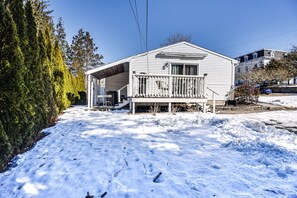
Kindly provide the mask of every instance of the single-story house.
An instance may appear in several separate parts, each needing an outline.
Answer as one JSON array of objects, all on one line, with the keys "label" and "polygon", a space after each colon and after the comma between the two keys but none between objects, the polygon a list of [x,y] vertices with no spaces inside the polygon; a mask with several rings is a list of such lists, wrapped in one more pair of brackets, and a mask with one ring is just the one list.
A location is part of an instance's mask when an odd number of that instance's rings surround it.
[{"label": "single-story house", "polygon": [[225,101],[227,96],[234,84],[234,68],[238,61],[223,55],[198,46],[187,42],[180,42],[174,44],[129,57],[88,71],[87,73],[88,79],[88,107],[92,108],[100,103],[101,100],[108,97],[112,99],[112,105],[116,105],[119,107],[129,104],[132,112],[135,113],[135,109],[138,105],[147,104],[167,104],[170,112],[173,104],[200,104],[205,112],[206,103],[216,95],[216,101]]}]

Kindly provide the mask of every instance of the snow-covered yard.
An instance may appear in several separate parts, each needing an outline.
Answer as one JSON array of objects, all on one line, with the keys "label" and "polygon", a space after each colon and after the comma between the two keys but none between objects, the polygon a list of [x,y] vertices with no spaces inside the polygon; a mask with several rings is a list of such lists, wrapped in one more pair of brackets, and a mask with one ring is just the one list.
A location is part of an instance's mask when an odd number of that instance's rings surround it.
[{"label": "snow-covered yard", "polygon": [[100,197],[105,194],[105,197],[292,197],[297,197],[297,135],[284,130],[279,130],[271,126],[266,126],[261,120],[269,119],[269,116],[277,117],[281,120],[290,119],[297,122],[297,111],[283,112],[285,111],[243,115],[219,115],[196,113],[181,113],[176,115],[160,114],[154,116],[149,114],[129,115],[125,112],[109,112],[85,111],[83,107],[76,107],[67,110],[56,126],[44,130],[49,135],[37,143],[33,149],[15,158],[15,166],[0,175],[0,197],[85,197],[88,192],[96,197]]},{"label": "snow-covered yard", "polygon": [[261,96],[259,97],[259,101],[262,102],[277,105],[289,107],[297,107],[297,94],[295,95],[279,96],[269,96],[271,95],[265,96]]}]

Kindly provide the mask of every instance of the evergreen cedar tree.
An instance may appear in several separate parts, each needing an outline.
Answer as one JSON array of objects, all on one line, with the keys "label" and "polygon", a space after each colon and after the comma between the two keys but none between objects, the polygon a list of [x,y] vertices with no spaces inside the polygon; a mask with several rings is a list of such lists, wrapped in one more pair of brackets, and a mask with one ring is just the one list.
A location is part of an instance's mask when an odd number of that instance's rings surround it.
[{"label": "evergreen cedar tree", "polygon": [[[85,65],[100,66],[101,62],[102,56],[96,53],[97,50],[89,33],[82,31],[82,39],[83,53],[88,55],[85,57],[73,46],[77,46],[74,41],[71,47],[68,46],[62,20],[59,21],[58,29],[56,34],[51,15],[52,10],[48,10],[48,1],[40,0],[31,1],[29,0],[0,0],[0,112],[0,171],[5,169],[8,162],[11,158],[32,144],[40,137],[42,129],[51,125],[55,122],[57,115],[70,106],[70,104],[80,99],[79,93],[85,93],[85,87],[84,78]],[[72,59],[71,54],[77,55]],[[83,65],[78,65],[78,63],[83,63]]]}]

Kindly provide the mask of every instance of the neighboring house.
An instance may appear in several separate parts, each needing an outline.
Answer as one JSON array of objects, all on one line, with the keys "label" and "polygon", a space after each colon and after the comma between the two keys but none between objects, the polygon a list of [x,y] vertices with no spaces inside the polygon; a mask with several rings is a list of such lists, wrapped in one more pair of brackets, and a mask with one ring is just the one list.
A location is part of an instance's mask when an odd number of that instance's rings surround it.
[{"label": "neighboring house", "polygon": [[[186,42],[180,42],[175,44],[163,47],[114,62],[105,65],[94,69],[87,72],[88,78],[88,107],[91,108],[111,97],[112,105],[118,105],[120,107],[129,103],[131,111],[134,113],[137,106],[147,104],[145,105],[159,104],[168,106],[168,112],[173,104],[198,104],[202,106],[205,112],[205,106],[208,100],[212,100],[213,91],[217,93],[216,100],[225,101],[228,93],[232,88],[234,84],[234,67],[238,61],[217,53]],[[104,89],[104,95],[102,95],[102,86]]]},{"label": "neighboring house", "polygon": [[[263,49],[243,55],[236,58],[235,59],[239,61],[239,64],[236,66],[235,71],[235,80],[236,78],[235,84],[240,84],[239,76],[244,73],[250,71],[254,68],[265,66],[268,63],[273,59],[280,59],[285,56],[287,52],[285,51],[269,49]],[[293,78],[292,81],[294,81]]]}]

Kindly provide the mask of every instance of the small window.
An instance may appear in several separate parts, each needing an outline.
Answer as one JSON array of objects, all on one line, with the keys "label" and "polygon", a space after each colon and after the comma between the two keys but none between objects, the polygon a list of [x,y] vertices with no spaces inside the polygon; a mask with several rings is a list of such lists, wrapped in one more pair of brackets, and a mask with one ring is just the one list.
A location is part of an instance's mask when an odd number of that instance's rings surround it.
[{"label": "small window", "polygon": [[183,75],[183,64],[172,64],[172,69],[171,74],[174,75]]},{"label": "small window", "polygon": [[256,59],[258,55],[257,53],[253,53],[253,59]]},{"label": "small window", "polygon": [[275,52],[273,51],[271,51],[270,54],[271,57],[275,57]]},{"label": "small window", "polygon": [[250,71],[249,70],[247,65],[245,68],[246,72]]},{"label": "small window", "polygon": [[197,75],[198,71],[197,73],[197,65],[185,65],[185,75]]},{"label": "small window", "polygon": [[248,61],[248,56],[244,56],[244,61]]}]

